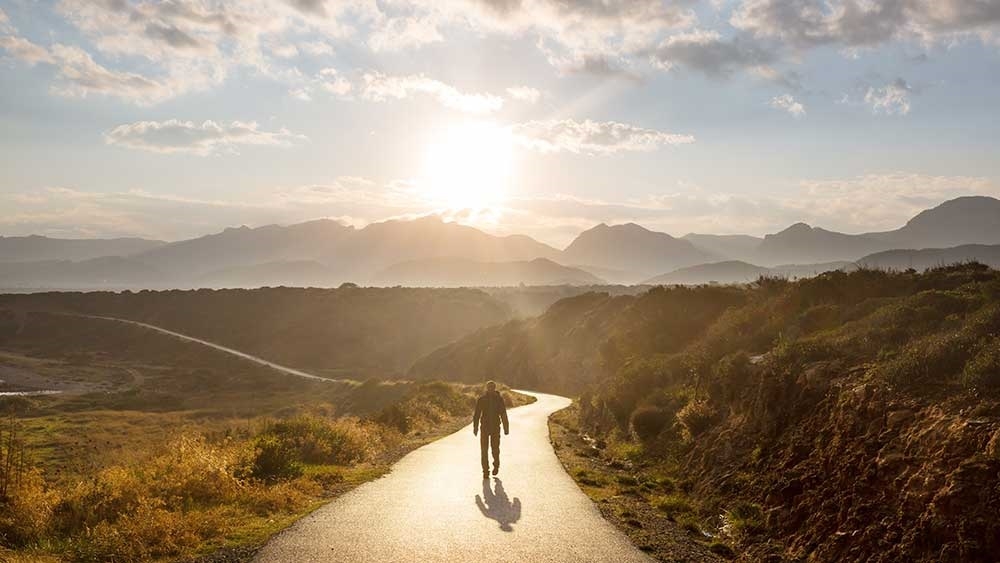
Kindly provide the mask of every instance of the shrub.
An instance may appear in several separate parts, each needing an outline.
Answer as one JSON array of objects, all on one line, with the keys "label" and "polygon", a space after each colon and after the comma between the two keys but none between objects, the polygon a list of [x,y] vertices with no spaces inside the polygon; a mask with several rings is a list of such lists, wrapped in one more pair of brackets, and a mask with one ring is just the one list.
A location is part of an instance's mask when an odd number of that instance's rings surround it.
[{"label": "shrub", "polygon": [[8,490],[8,497],[0,503],[0,537],[6,547],[19,547],[40,541],[48,531],[53,508],[57,499],[56,492],[45,488],[41,475],[37,470],[29,470],[24,473],[15,485]]},{"label": "shrub", "polygon": [[274,435],[267,434],[258,437],[254,443],[247,470],[250,477],[268,482],[274,482],[294,478],[302,475],[302,467],[298,460],[298,454],[289,444]]},{"label": "shrub", "polygon": [[372,435],[374,429],[367,427],[356,419],[349,418],[330,420],[314,416],[301,416],[278,422],[265,431],[266,435],[272,436],[299,461],[308,463],[346,465],[365,460],[369,457],[369,448],[376,445],[377,437]]},{"label": "shrub", "polygon": [[993,394],[1000,393],[1000,341],[995,339],[987,345],[965,366],[962,376],[962,383],[968,387],[984,393]]},{"label": "shrub", "polygon": [[705,400],[695,400],[690,402],[677,413],[677,419],[691,438],[697,437],[709,428],[713,423],[717,414],[714,408]]},{"label": "shrub", "polygon": [[673,413],[663,408],[652,406],[641,406],[634,410],[630,417],[630,426],[635,435],[642,441],[648,441],[654,439],[667,425],[670,421]]}]

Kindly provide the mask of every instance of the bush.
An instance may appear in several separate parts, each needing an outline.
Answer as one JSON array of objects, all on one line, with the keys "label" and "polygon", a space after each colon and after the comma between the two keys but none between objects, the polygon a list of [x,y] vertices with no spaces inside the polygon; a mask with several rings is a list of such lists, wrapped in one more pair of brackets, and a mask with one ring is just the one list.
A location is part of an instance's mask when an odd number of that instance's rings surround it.
[{"label": "bush", "polygon": [[695,400],[690,402],[677,413],[677,419],[691,438],[697,437],[709,428],[713,423],[717,414],[714,408],[705,400]]},{"label": "bush", "polygon": [[266,435],[273,436],[300,461],[308,463],[346,465],[362,461],[369,457],[370,448],[377,444],[377,436],[373,435],[374,430],[355,419],[349,418],[330,420],[314,416],[301,416],[278,422],[265,431]]},{"label": "bush", "polygon": [[8,490],[8,497],[0,503],[0,537],[6,547],[20,547],[39,541],[49,530],[52,511],[58,496],[54,491],[46,489],[40,473],[36,470],[31,470],[22,475],[17,484]]},{"label": "bush", "polygon": [[274,435],[267,434],[258,437],[254,442],[252,455],[249,461],[248,473],[250,477],[272,483],[297,477],[302,474],[302,469],[297,452],[287,443]]},{"label": "bush", "polygon": [[965,386],[980,392],[991,394],[1000,393],[1000,341],[995,339],[985,347],[965,366],[962,376],[962,382]]},{"label": "bush", "polygon": [[667,425],[671,420],[673,413],[663,408],[652,406],[641,406],[634,410],[630,417],[630,426],[635,435],[642,441],[649,441],[655,438]]}]

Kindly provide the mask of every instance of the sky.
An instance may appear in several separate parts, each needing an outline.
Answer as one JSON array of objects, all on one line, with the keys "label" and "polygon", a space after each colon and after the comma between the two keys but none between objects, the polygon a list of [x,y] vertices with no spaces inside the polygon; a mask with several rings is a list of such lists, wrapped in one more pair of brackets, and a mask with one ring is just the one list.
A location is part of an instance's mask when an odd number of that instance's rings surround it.
[{"label": "sky", "polygon": [[921,210],[960,195],[1000,195],[1000,0],[345,0],[168,0],[0,0],[0,236],[39,234],[71,238],[133,236],[178,240],[241,225],[287,224],[330,217],[353,225],[433,214],[499,234],[522,233],[561,247],[594,224],[633,222],[677,236],[690,232],[763,235],[799,222],[850,233],[895,229]]}]

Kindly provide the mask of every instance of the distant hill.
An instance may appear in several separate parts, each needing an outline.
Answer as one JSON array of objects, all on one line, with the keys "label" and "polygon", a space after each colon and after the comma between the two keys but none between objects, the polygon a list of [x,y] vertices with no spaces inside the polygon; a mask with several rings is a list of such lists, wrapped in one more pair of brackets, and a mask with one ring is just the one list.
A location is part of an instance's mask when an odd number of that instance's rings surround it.
[{"label": "distant hill", "polygon": [[953,198],[934,208],[923,211],[910,220],[902,228],[891,231],[867,233],[856,235],[839,233],[798,223],[778,233],[766,236],[757,251],[758,262],[765,264],[815,262],[844,260],[853,261],[872,253],[895,249],[943,248],[969,244],[1000,244],[1000,199],[983,196]]},{"label": "distant hill", "polygon": [[485,262],[456,258],[435,258],[400,263],[383,270],[371,280],[373,284],[386,286],[403,285],[422,287],[492,287],[526,285],[591,285],[605,283],[601,279],[581,269],[563,266],[546,258],[539,258],[529,261],[501,262]]},{"label": "distant hill", "polygon": [[896,270],[905,270],[911,268],[918,270],[924,270],[931,268],[975,261],[996,268],[1000,268],[1000,245],[963,245],[951,248],[910,250],[892,250],[868,255],[857,262],[861,265],[874,268]]},{"label": "distant hill", "polygon": [[712,254],[697,248],[689,241],[675,238],[667,234],[651,231],[633,223],[611,226],[603,223],[580,234],[562,253],[562,262],[568,264],[583,264],[634,273],[633,283],[652,275],[680,267],[711,261],[716,257]]},{"label": "distant hill", "polygon": [[865,235],[850,235],[827,230],[802,223],[797,223],[778,233],[766,235],[757,252],[758,260],[765,265],[771,265],[787,263],[803,263],[854,260],[868,254],[886,249],[887,242]]},{"label": "distant hill", "polygon": [[792,279],[811,277],[828,271],[839,270],[850,271],[857,267],[853,262],[833,262],[810,264],[787,264],[770,267],[764,267],[741,261],[725,261],[698,265],[679,269],[645,281],[649,285],[695,285],[712,283],[725,284],[736,284],[753,282],[762,276],[768,276]]},{"label": "distant hill", "polygon": [[283,261],[315,260],[322,256],[334,254],[356,229],[331,220],[319,220],[290,226],[269,225],[257,228],[240,227],[226,229],[219,233],[169,244],[141,254],[140,259],[178,277],[193,280],[215,271]]},{"label": "distant hill", "polygon": [[200,287],[233,288],[273,287],[285,286],[328,287],[339,284],[338,277],[335,271],[319,262],[308,260],[281,261],[220,269],[202,276],[195,284]]},{"label": "distant hill", "polygon": [[199,278],[215,271],[237,268],[258,267],[262,264],[316,262],[329,268],[330,279],[335,281],[362,280],[391,265],[409,260],[448,257],[488,262],[552,258],[558,255],[557,250],[525,236],[494,236],[467,226],[445,222],[435,216],[410,221],[398,220],[375,223],[359,229],[330,220],[321,220],[288,226],[271,225],[252,229],[245,227],[226,230],[220,233],[171,244],[142,254],[139,259],[181,277]]},{"label": "distant hill", "polygon": [[32,287],[37,288],[76,288],[80,289],[160,285],[169,282],[162,271],[136,259],[110,256],[76,262],[65,260],[51,260],[27,262],[12,262],[0,263],[0,288]]},{"label": "distant hill", "polygon": [[[386,275],[382,282],[403,285],[449,284],[544,283],[598,284],[603,280],[616,284],[634,284],[684,268],[733,261],[771,269],[772,274],[795,278],[845,266],[875,253],[900,249],[947,248],[971,244],[1000,245],[1000,199],[979,196],[957,198],[922,212],[895,231],[847,234],[799,223],[763,238],[741,235],[690,234],[678,238],[631,223],[611,226],[603,223],[581,233],[563,251],[523,235],[498,236],[433,216],[410,220],[390,220],[357,228],[326,219],[286,226],[240,227],[193,239],[169,243],[139,239],[70,240],[41,237],[0,237],[0,263],[55,261],[82,262],[100,257],[117,256],[137,262],[112,261],[75,266],[67,264],[38,264],[1,275],[8,287],[127,287],[142,288],[289,285],[337,286],[349,280],[361,284]],[[736,281],[747,276],[730,265],[709,267],[676,274],[706,281]],[[488,271],[472,271],[474,264],[499,264]],[[548,261],[527,265],[538,258]]]},{"label": "distant hill", "polygon": [[34,235],[22,237],[0,237],[0,262],[63,261],[61,260],[80,261],[109,256],[129,256],[153,249],[166,244],[162,241],[133,238],[95,239],[62,239]]},{"label": "distant hill", "polygon": [[751,282],[762,276],[770,273],[771,269],[740,261],[724,261],[681,268],[648,280],[644,283],[651,285],[689,285],[709,283],[717,283],[726,284]]},{"label": "distant hill", "polygon": [[1000,244],[1000,200],[991,197],[979,196],[969,196],[956,198],[945,202],[936,207],[920,212],[900,229],[882,233],[870,233],[864,236],[880,239],[893,248],[943,248],[969,244]]},{"label": "distant hill", "polygon": [[723,258],[738,260],[748,260],[753,259],[764,238],[745,235],[719,235],[690,233],[680,238],[690,242],[700,249]]}]

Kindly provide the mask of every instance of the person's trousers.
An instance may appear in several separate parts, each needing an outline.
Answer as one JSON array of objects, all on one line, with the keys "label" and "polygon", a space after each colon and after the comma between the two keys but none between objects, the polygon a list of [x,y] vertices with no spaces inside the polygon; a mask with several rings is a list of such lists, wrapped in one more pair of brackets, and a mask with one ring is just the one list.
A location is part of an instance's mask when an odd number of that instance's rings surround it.
[{"label": "person's trousers", "polygon": [[489,471],[488,449],[492,451],[493,462],[495,467],[499,467],[500,429],[491,430],[482,427],[480,431],[481,453],[481,461],[483,472]]}]

